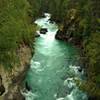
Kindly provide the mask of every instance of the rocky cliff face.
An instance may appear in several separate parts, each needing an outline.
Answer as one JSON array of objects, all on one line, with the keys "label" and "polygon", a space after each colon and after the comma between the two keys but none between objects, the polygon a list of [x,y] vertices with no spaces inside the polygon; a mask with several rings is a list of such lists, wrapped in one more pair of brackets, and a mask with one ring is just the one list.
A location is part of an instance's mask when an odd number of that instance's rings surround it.
[{"label": "rocky cliff face", "polygon": [[[20,91],[22,87],[22,83],[24,79],[26,73],[29,67],[30,60],[32,56],[31,48],[29,48],[29,47],[25,45],[21,45],[18,51],[17,50],[17,54],[19,58],[20,63],[19,64],[15,64],[13,68],[10,70],[9,71],[4,69],[2,65],[0,65],[0,78],[1,76],[0,81],[0,100],[19,100],[20,97],[20,100],[24,100],[24,98],[21,94]],[[4,88],[1,88],[2,87]]]},{"label": "rocky cliff face", "polygon": [[69,42],[70,42],[78,46],[81,46],[82,44],[81,45],[82,37],[81,35],[83,31],[83,27],[80,25],[81,21],[80,12],[76,9],[70,9],[67,13],[65,18],[63,19],[65,20],[59,28],[59,29],[56,34],[55,38],[59,40],[63,40]]}]

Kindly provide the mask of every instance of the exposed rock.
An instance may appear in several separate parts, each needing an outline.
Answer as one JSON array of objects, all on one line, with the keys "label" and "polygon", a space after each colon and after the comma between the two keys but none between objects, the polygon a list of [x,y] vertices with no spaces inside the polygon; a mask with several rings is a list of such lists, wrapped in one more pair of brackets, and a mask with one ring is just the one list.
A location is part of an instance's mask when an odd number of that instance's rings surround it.
[{"label": "exposed rock", "polygon": [[3,85],[1,85],[0,88],[0,96],[1,94],[2,96],[5,91],[5,89]]},{"label": "exposed rock", "polygon": [[49,19],[49,23],[54,24],[54,21],[50,20]]},{"label": "exposed rock", "polygon": [[58,30],[55,36],[56,39],[61,40],[66,40],[67,42],[68,39],[70,37],[66,35],[62,32],[64,31]]},{"label": "exposed rock", "polygon": [[2,78],[0,74],[0,96],[4,94],[3,93],[5,92],[5,89],[2,83]]},{"label": "exposed rock", "polygon": [[41,28],[40,30],[40,34],[46,34],[46,32],[48,32],[47,28]]},{"label": "exposed rock", "polygon": [[77,69],[79,70],[77,71],[82,72],[82,68],[81,67]]},{"label": "exposed rock", "polygon": [[0,96],[3,95],[4,91],[5,93],[5,88],[2,83],[2,78],[0,74]]},{"label": "exposed rock", "polygon": [[35,34],[35,37],[40,37],[40,34]]},{"label": "exposed rock", "polygon": [[4,69],[5,68],[1,65],[0,64],[1,69],[0,67],[0,73],[2,77],[2,83],[5,88],[5,92],[1,97],[0,95],[0,100],[24,100],[24,97],[21,95],[20,90],[23,88],[22,85],[24,79],[27,71],[29,69],[29,65],[32,55],[32,53],[31,48],[30,48],[27,46],[23,44],[24,45],[21,45],[17,52],[17,54],[19,58],[20,63],[14,65],[14,67],[10,70],[9,71]]},{"label": "exposed rock", "polygon": [[83,39],[79,38],[73,36],[73,32],[69,31],[68,34],[63,32],[62,30],[58,30],[55,36],[56,39],[59,40],[66,41],[72,43],[80,48],[82,48],[82,40]]},{"label": "exposed rock", "polygon": [[67,41],[68,42],[72,43],[81,48],[80,46],[83,44],[81,44],[82,42],[81,43],[82,39],[81,35],[79,36],[80,35],[76,35],[74,34],[78,33],[82,32],[82,30],[80,30],[79,25],[80,20],[79,13],[76,9],[72,9],[70,10],[69,10],[64,21],[64,23],[62,23],[63,28],[62,26],[62,28],[60,27],[56,34],[55,38],[59,40]]},{"label": "exposed rock", "polygon": [[8,91],[7,94],[6,93],[3,99],[4,100],[25,100],[25,99],[21,93],[19,91],[21,90],[15,90],[17,91],[11,90],[13,91]]},{"label": "exposed rock", "polygon": [[35,37],[40,37],[39,31],[38,31],[35,33]]}]

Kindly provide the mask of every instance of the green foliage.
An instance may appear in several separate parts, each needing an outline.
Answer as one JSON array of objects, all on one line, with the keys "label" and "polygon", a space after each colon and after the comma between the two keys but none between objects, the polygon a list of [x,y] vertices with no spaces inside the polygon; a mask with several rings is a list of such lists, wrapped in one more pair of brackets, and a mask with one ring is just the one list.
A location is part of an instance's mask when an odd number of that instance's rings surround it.
[{"label": "green foliage", "polygon": [[35,29],[32,29],[33,27],[28,20],[29,20],[29,18],[28,13],[30,9],[29,10],[30,6],[28,2],[27,1],[27,0],[0,0],[0,64],[4,64],[5,65],[7,64],[8,66],[12,66],[12,64],[16,62],[17,58],[16,51],[20,45],[22,43],[27,44],[25,45],[31,46],[33,39],[33,30]]},{"label": "green foliage", "polygon": [[100,1],[96,0],[95,1],[91,1],[89,0],[88,6],[89,5],[91,5],[91,10],[88,10],[89,15],[92,15],[88,17],[88,19],[90,22],[89,24],[87,20],[87,22],[86,27],[87,25],[86,32],[87,32],[90,34],[86,36],[88,36],[84,41],[84,49],[85,55],[87,58],[88,63],[86,64],[87,74],[88,77],[86,78],[88,78],[86,83],[82,85],[84,86],[82,87],[86,87],[84,88],[87,92],[88,91],[89,94],[97,97],[100,97],[100,25],[99,27],[100,23],[99,20],[98,20],[100,16],[99,15],[99,11],[98,13],[99,9],[98,6],[100,3]]},{"label": "green foliage", "polygon": [[42,16],[42,15],[45,11],[47,8],[47,4],[46,6],[47,3],[46,2],[48,1],[44,0],[28,0],[31,6],[32,11],[31,9],[30,14],[33,18],[33,21],[37,19],[38,17]]},{"label": "green foliage", "polygon": [[[100,67],[100,33],[92,33],[88,40],[86,42],[84,48],[85,46],[84,50],[86,55],[88,59],[88,63],[87,70],[88,80],[86,81],[89,81],[88,84],[84,84],[88,87],[91,87],[87,90],[90,91],[91,95],[99,95],[100,96],[100,91],[99,91],[100,89],[100,69],[99,71]],[[95,90],[93,91],[91,91],[94,87],[95,85]],[[99,92],[96,92],[98,89]],[[91,84],[92,83],[94,84]]]}]

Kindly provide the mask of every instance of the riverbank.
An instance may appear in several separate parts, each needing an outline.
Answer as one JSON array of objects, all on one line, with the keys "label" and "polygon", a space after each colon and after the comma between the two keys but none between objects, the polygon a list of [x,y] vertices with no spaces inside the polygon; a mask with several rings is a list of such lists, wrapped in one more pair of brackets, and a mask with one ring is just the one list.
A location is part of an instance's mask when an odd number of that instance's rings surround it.
[{"label": "riverbank", "polygon": [[7,69],[6,71],[2,65],[0,67],[1,67],[0,70],[0,74],[2,78],[2,83],[5,89],[5,93],[1,96],[0,95],[0,100],[19,100],[20,97],[20,100],[24,100],[24,97],[21,95],[20,90],[22,87],[23,81],[27,72],[28,68],[29,69],[31,57],[32,57],[32,48],[29,48],[31,47],[25,45],[25,44],[21,45],[20,44],[20,48],[17,50],[17,54],[19,58],[19,65],[17,62],[13,67],[13,68],[8,71]]}]

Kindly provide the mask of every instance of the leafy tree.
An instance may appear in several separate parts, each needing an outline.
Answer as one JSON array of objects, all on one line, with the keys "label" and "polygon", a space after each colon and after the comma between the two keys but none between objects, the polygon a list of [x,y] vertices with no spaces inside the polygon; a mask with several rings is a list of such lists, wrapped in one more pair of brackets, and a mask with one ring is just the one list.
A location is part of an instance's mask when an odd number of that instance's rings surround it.
[{"label": "leafy tree", "polygon": [[27,0],[0,0],[0,64],[4,64],[5,65],[7,64],[8,66],[12,66],[13,63],[15,63],[18,57],[17,58],[16,50],[19,48],[20,44],[24,43],[25,44],[29,46],[31,46],[33,39],[34,35],[33,37],[33,32],[34,28],[30,23],[28,13],[30,9],[29,10],[30,6],[28,2],[27,1]]}]

